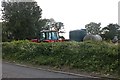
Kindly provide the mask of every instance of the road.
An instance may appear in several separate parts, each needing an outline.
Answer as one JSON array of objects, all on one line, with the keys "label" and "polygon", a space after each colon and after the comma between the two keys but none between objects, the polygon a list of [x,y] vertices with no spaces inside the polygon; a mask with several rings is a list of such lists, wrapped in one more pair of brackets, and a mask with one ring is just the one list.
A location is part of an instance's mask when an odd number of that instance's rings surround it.
[{"label": "road", "polygon": [[3,76],[2,74],[3,78],[82,78],[80,79],[85,78],[87,78],[89,80],[92,78],[83,77],[81,76],[77,76],[66,74],[60,73],[52,72],[44,70],[34,69],[36,68],[31,68],[20,66],[14,64],[8,63],[3,62],[2,65],[2,70]]}]

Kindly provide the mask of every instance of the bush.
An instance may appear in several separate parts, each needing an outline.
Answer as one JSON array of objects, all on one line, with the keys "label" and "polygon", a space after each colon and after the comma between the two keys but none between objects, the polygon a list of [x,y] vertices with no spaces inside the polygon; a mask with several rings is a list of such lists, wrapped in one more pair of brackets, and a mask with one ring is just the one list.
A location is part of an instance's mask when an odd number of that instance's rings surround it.
[{"label": "bush", "polygon": [[118,48],[116,45],[104,42],[93,42],[89,41],[85,42],[66,42],[48,43],[38,43],[30,42],[26,40],[27,41],[22,41],[4,42],[3,45],[3,58],[7,60],[22,61],[33,63],[39,65],[49,65],[55,67],[62,68],[60,67],[66,66],[70,68],[93,72],[94,71],[101,73],[111,74],[112,73],[117,74],[120,69],[118,66]]}]

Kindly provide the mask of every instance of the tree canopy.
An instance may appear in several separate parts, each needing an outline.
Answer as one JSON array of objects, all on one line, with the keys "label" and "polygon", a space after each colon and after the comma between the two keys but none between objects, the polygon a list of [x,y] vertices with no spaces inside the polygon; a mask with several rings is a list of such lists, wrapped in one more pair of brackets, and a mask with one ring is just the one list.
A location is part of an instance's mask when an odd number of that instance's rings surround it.
[{"label": "tree canopy", "polygon": [[46,23],[46,24],[43,29],[48,30],[52,30],[53,29],[57,31],[59,31],[64,28],[64,24],[61,22],[57,22],[52,18],[50,19],[45,19]]},{"label": "tree canopy", "polygon": [[101,23],[90,22],[90,23],[85,25],[86,30],[88,34],[95,34],[93,35],[98,34],[100,33],[100,30],[101,26],[100,28]]},{"label": "tree canopy", "polygon": [[117,24],[112,24],[112,23],[106,26],[107,27],[102,28],[103,36],[106,40],[111,40],[115,37],[113,36],[117,36],[120,40],[120,26]]},{"label": "tree canopy", "polygon": [[38,33],[39,29],[40,31],[42,27],[42,24],[40,24],[41,20],[43,22],[41,19],[42,10],[37,4],[37,2],[11,2],[7,1],[9,2],[2,2],[2,6],[3,8],[2,12],[3,16],[2,15],[3,23],[3,35],[11,38],[11,37],[17,40],[22,39],[31,38],[35,37]]}]

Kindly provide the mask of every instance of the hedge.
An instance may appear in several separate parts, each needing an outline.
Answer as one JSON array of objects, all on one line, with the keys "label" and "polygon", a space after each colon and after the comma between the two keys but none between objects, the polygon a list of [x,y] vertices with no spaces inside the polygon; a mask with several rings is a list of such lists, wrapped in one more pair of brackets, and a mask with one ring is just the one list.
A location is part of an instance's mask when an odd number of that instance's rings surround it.
[{"label": "hedge", "polygon": [[84,42],[72,42],[74,41],[69,42],[65,42],[47,43],[36,43],[28,41],[27,40],[23,41],[22,40],[20,41],[4,42],[2,47],[3,59],[7,60],[20,61],[27,62],[38,65],[47,65],[59,68],[61,68],[65,66],[70,68],[71,69],[78,69],[89,72],[98,72],[102,74],[110,74],[115,73],[113,74],[118,74],[120,67],[117,65],[119,64],[118,57],[118,47],[115,45],[110,43],[102,42],[90,42],[92,41]]}]

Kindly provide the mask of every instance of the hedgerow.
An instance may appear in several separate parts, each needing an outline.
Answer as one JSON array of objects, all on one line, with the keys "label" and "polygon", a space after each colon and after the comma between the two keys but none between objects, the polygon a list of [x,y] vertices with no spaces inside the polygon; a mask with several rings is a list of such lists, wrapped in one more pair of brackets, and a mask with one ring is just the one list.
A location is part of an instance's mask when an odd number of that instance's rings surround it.
[{"label": "hedgerow", "polygon": [[119,64],[118,57],[118,47],[115,45],[110,43],[102,42],[90,42],[92,41],[84,42],[76,42],[72,41],[68,42],[64,42],[48,43],[36,43],[25,40],[26,41],[20,41],[4,42],[3,45],[2,49],[3,53],[3,59],[7,60],[22,61],[29,62],[33,64],[40,65],[47,65],[55,67],[60,68],[65,66],[70,68],[71,69],[79,69],[84,71],[93,72],[97,72],[106,74],[110,74],[115,73],[113,74],[118,74],[120,67],[117,65]]}]

